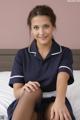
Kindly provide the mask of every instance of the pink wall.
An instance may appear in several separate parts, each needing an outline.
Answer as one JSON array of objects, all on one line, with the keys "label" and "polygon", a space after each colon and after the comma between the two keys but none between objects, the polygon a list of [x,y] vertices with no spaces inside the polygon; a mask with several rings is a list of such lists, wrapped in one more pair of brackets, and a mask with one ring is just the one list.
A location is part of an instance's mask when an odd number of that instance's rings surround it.
[{"label": "pink wall", "polygon": [[80,2],[77,2],[77,0],[74,1],[76,2],[70,2],[74,0],[70,0],[36,0],[0,0],[0,49],[4,49],[20,48],[25,47],[28,43],[30,38],[29,37],[28,26],[27,28],[26,22],[28,13],[35,5],[40,4],[46,4],[51,6],[54,10],[57,16],[57,28],[55,33],[55,37],[58,42],[63,45],[67,46],[71,48],[77,49],[80,48]]}]

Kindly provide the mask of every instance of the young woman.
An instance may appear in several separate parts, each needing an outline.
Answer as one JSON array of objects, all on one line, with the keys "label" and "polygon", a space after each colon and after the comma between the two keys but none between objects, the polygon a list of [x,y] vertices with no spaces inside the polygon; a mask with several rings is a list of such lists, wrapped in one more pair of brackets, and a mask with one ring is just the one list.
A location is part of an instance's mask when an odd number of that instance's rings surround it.
[{"label": "young woman", "polygon": [[9,120],[59,120],[75,120],[72,110],[71,106],[66,96],[67,85],[73,83],[74,79],[73,80],[72,67],[72,62],[73,62],[72,58],[72,54],[70,49],[66,47],[60,45],[55,41],[53,36],[56,26],[56,17],[53,11],[49,6],[43,5],[39,5],[32,9],[32,10],[29,14],[27,22],[32,35],[34,39],[30,46],[26,48],[24,48],[18,51],[17,55],[16,55],[12,70],[11,76],[9,84],[12,88],[13,86],[14,93],[16,100],[9,106],[8,110],[8,114]]}]

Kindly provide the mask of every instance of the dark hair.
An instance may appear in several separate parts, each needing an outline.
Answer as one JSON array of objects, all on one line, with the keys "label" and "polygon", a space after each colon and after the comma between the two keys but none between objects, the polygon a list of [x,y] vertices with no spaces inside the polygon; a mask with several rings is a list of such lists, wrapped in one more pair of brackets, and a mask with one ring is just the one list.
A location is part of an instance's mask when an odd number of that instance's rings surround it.
[{"label": "dark hair", "polygon": [[27,21],[28,26],[31,28],[31,21],[33,17],[40,15],[45,15],[49,17],[51,22],[54,27],[56,27],[56,16],[53,11],[49,6],[45,5],[38,5],[32,9],[29,14]]}]

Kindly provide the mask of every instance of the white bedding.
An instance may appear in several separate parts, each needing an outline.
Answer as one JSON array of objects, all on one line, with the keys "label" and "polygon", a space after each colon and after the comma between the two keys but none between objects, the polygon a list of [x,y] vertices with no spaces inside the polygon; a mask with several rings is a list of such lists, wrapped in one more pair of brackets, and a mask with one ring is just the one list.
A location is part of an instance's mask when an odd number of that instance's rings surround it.
[{"label": "white bedding", "polygon": [[68,85],[67,95],[70,101],[73,108],[73,111],[76,118],[76,120],[80,120],[80,70],[75,70],[74,72],[73,70],[74,78],[74,83],[69,86]]},{"label": "white bedding", "polygon": [[[0,72],[0,120],[3,120],[3,116],[5,120],[7,120],[7,110],[6,112],[7,108],[11,102],[15,99],[13,94],[12,87],[11,89],[8,85],[10,74],[12,72],[8,71],[3,71],[5,72]],[[71,104],[73,107],[74,114],[76,118],[76,120],[80,120],[80,92],[79,94],[80,88],[80,70],[76,70],[74,71],[73,71],[75,82],[71,85],[68,86],[67,95],[67,96],[69,99],[71,103]]]},{"label": "white bedding", "polygon": [[4,72],[0,72],[0,120],[5,120],[3,119],[7,120],[7,111],[6,111],[8,106],[9,106],[10,103],[14,100],[14,96],[12,90],[12,88],[8,86],[9,79],[11,71],[10,73],[10,71],[6,71]]}]

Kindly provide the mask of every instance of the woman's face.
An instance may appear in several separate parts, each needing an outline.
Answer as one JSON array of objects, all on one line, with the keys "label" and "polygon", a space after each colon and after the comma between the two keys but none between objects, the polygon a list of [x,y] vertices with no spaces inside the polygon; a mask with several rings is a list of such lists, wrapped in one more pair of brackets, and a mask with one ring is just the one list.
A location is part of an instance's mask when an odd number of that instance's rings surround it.
[{"label": "woman's face", "polygon": [[35,39],[36,39],[38,44],[43,45],[50,43],[52,40],[52,36],[54,28],[52,25],[51,21],[50,21],[49,17],[45,16],[39,16],[41,15],[37,16],[36,16],[32,18],[31,23],[31,31],[32,35],[34,38]]}]

